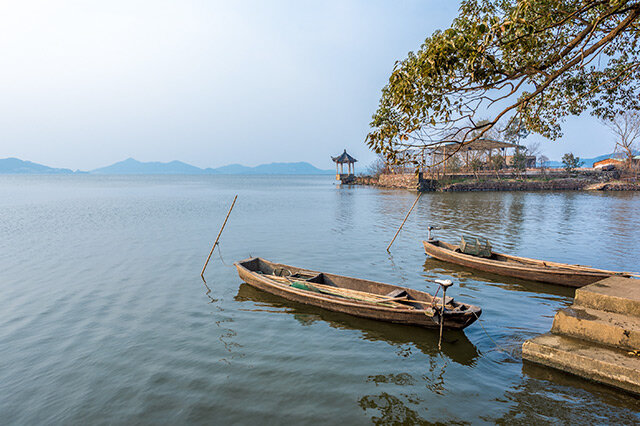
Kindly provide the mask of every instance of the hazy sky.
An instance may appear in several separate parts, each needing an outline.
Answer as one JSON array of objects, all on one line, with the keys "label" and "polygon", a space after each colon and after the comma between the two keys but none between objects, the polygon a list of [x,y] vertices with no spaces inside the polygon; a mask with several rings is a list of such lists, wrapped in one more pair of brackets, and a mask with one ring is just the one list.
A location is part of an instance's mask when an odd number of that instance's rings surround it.
[{"label": "hazy sky", "polygon": [[[415,50],[437,28],[446,28],[457,14],[458,3],[451,1],[400,0],[324,1],[153,1],[22,0],[0,2],[0,158],[13,156],[53,166],[88,170],[130,157],[143,161],[181,160],[201,167],[214,167],[232,163],[251,165],[277,161],[307,161],[321,168],[332,168],[331,155],[339,154],[345,148],[359,160],[361,169],[374,159],[364,143],[370,119],[395,60],[404,58],[408,51]],[[611,151],[613,145],[611,133],[594,119],[588,116],[567,122],[563,141],[543,142],[542,149],[552,160],[571,150],[584,158]]]}]

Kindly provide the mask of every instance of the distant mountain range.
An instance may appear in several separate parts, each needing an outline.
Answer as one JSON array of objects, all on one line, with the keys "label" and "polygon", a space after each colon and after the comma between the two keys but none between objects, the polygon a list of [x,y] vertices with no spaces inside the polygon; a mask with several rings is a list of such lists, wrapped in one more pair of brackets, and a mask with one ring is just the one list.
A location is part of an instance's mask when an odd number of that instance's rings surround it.
[{"label": "distant mountain range", "polygon": [[162,162],[141,162],[131,158],[100,168],[88,172],[74,171],[67,169],[58,169],[35,163],[14,158],[0,159],[0,174],[60,174],[83,173],[107,175],[135,175],[158,174],[187,174],[191,175],[204,174],[253,174],[296,175],[322,175],[336,173],[332,170],[322,170],[306,162],[284,163],[275,163],[265,164],[254,167],[249,167],[237,164],[228,165],[217,168],[209,168],[203,169],[180,161]]},{"label": "distant mountain range", "polygon": [[53,168],[39,164],[14,158],[6,158],[4,159],[0,159],[0,174],[70,174],[74,173],[71,169]]},{"label": "distant mountain range", "polygon": [[220,174],[276,174],[285,175],[308,174],[335,174],[335,170],[325,170],[319,169],[312,165],[306,162],[296,162],[294,163],[275,163],[265,164],[253,167],[249,167],[237,164],[235,164],[224,166],[214,169],[206,168],[205,172]]},{"label": "distant mountain range", "polygon": [[157,162],[141,162],[131,158],[126,159],[108,166],[92,170],[88,173],[95,174],[203,174],[205,170],[179,161],[172,161],[167,163]]},{"label": "distant mountain range", "polygon": [[[335,170],[325,170],[319,169],[307,162],[279,163],[273,163],[250,167],[238,164],[233,164],[215,168],[200,168],[180,161],[162,162],[143,162],[130,158],[105,167],[98,168],[87,172],[62,168],[54,168],[44,165],[14,158],[0,159],[0,174],[64,174],[83,173],[107,175],[140,175],[159,174],[176,175],[180,174],[193,175],[211,174],[244,175],[325,175],[334,174]],[[595,162],[608,158],[615,154],[605,154],[593,158],[581,159],[584,163],[582,167],[592,167]],[[561,161],[549,161],[546,167],[555,168],[560,168],[564,166]]]}]

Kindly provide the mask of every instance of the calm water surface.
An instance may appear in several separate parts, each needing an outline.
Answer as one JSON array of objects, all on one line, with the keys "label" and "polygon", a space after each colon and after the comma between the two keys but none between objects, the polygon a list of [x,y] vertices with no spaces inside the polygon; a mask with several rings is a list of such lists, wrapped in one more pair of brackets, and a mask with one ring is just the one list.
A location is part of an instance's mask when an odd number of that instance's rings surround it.
[{"label": "calm water surface", "polygon": [[[550,329],[555,311],[572,303],[573,290],[477,273],[426,258],[420,245],[429,224],[440,225],[439,238],[457,240],[462,231],[487,236],[497,250],[525,256],[618,269],[638,269],[640,246],[640,193],[497,193],[424,194],[389,255],[384,249],[416,196],[410,192],[361,187],[339,188],[330,177],[189,177],[1,176],[0,181],[0,413],[3,424],[202,423],[232,424],[507,423],[637,423],[640,419],[640,398],[521,362],[521,343],[526,339]],[[437,351],[437,332],[364,320],[288,302],[243,285],[230,263],[254,255],[291,264],[435,291],[429,279],[453,277],[457,285],[449,292],[458,300],[483,306],[483,319],[463,332],[446,332],[442,352]],[[221,240],[221,256],[216,252],[206,274],[210,294],[198,275],[234,194],[240,196]]]}]

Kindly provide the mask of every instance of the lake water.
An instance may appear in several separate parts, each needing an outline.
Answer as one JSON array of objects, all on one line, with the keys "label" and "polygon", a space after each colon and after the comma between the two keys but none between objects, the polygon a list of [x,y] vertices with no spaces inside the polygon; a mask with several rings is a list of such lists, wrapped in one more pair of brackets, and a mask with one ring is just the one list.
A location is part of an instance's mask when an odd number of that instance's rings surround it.
[{"label": "lake water", "polygon": [[[442,240],[457,240],[464,231],[489,237],[495,249],[519,255],[621,270],[640,269],[640,194],[567,192],[513,193],[428,193],[422,197],[389,254],[384,250],[416,196],[409,191],[337,186],[331,177],[225,176],[1,176],[0,181],[0,416],[2,424],[203,423],[229,424],[510,423],[639,423],[640,398],[522,362],[521,343],[550,329],[555,311],[572,303],[573,290],[477,273],[426,258],[420,245],[429,223],[444,228],[436,232]],[[239,279],[231,262],[255,255],[289,264],[435,291],[431,278],[453,278],[456,284],[447,294],[484,308],[482,318],[463,332],[445,332],[442,352],[437,351],[438,332],[365,320],[292,303],[253,289]],[[221,239],[221,256],[215,252],[206,274],[209,292],[198,275],[235,193],[240,195]]]}]

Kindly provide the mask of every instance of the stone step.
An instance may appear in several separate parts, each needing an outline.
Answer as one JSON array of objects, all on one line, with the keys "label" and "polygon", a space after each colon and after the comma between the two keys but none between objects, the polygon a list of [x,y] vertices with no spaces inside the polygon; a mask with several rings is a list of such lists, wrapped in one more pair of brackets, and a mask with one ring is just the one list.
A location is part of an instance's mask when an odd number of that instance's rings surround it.
[{"label": "stone step", "polygon": [[527,341],[523,345],[523,356],[525,360],[561,370],[584,378],[620,388],[633,393],[640,395],[640,357],[628,355],[627,351],[612,348],[570,337],[548,333]]},{"label": "stone step", "polygon": [[576,290],[574,304],[585,307],[611,312],[635,316],[640,317],[640,279],[617,277],[610,277]]},{"label": "stone step", "polygon": [[575,305],[568,308],[562,309],[556,313],[551,331],[552,333],[565,335],[623,349],[632,350],[640,350],[640,317],[608,312]]}]

